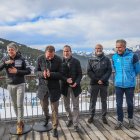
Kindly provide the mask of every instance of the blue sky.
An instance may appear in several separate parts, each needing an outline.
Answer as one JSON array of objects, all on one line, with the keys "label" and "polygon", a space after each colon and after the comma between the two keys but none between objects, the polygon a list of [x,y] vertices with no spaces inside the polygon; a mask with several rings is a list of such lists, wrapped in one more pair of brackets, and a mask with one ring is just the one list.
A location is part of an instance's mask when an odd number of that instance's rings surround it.
[{"label": "blue sky", "polygon": [[98,43],[102,44],[106,48],[115,48],[115,40],[123,38],[128,42],[128,46],[134,46],[140,44],[140,17],[139,19],[140,11],[140,7],[139,9],[140,1],[138,0],[119,0],[115,1],[109,0],[100,0],[96,1],[92,0],[45,0],[8,0],[4,1],[0,0],[0,38],[11,40],[27,45],[31,47],[39,49],[44,50],[45,46],[50,45],[50,44],[55,46],[57,50],[62,48],[66,44],[71,45],[73,50],[85,50],[90,51]]}]

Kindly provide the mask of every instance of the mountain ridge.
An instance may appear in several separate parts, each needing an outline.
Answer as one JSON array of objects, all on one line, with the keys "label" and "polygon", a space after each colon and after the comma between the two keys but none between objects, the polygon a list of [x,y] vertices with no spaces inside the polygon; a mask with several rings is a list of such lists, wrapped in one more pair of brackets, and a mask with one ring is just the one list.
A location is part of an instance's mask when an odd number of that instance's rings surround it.
[{"label": "mountain ridge", "polygon": [[[19,43],[1,38],[0,39],[0,59],[5,55],[7,54],[7,49],[6,47],[9,43],[14,42],[18,45],[19,49],[19,50],[22,54],[29,62],[30,65],[34,67],[36,63],[36,60],[38,56],[44,54],[44,51],[32,48],[26,45]],[[77,58],[80,61],[83,73],[84,72],[86,72],[86,68],[88,61],[89,58],[92,57],[93,53],[88,52],[84,51],[73,51],[73,57]],[[138,56],[140,60],[140,45],[136,45],[135,47],[130,47],[128,48],[132,49]],[[112,48],[109,52],[109,49],[107,55],[105,52],[105,55],[111,59],[112,56],[115,52]],[[56,50],[56,54],[62,58],[63,56],[63,52],[62,50],[58,50],[57,52]]]}]

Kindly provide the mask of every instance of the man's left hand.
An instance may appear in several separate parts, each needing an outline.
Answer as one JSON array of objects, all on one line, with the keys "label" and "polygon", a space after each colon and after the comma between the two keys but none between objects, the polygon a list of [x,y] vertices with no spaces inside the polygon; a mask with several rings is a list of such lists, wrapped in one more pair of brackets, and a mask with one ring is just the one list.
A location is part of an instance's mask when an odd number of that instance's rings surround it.
[{"label": "man's left hand", "polygon": [[17,69],[14,67],[10,68],[8,70],[9,73],[16,74],[17,73]]},{"label": "man's left hand", "polygon": [[76,87],[77,85],[77,83],[72,84],[74,85],[69,85],[72,87]]},{"label": "man's left hand", "polygon": [[102,85],[103,83],[100,79],[98,82],[99,85]]}]

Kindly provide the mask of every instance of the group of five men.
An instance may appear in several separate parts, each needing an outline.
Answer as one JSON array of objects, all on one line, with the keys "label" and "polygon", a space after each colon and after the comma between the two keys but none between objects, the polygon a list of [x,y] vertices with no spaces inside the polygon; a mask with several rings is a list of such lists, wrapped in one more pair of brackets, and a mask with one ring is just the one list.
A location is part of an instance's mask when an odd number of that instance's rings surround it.
[{"label": "group of five men", "polygon": [[[47,126],[50,118],[49,113],[49,98],[50,100],[52,114],[53,136],[58,138],[57,126],[58,128],[58,111],[59,101],[62,92],[66,113],[68,119],[67,123],[67,127],[74,125],[74,131],[78,132],[79,104],[79,95],[81,92],[80,82],[82,78],[82,69],[79,60],[73,57],[71,47],[66,44],[63,48],[63,60],[55,54],[55,48],[51,45],[46,47],[45,54],[38,57],[35,68],[35,72],[38,78],[39,78],[38,95],[37,95],[40,100],[40,103],[44,112],[45,118],[45,122],[44,126]],[[135,80],[136,76],[140,71],[140,66],[138,56],[130,50],[126,48],[126,40],[116,40],[116,54],[113,55],[112,60],[112,64],[110,60],[103,52],[103,47],[100,43],[95,46],[95,52],[93,57],[89,59],[87,69],[87,74],[90,79],[90,94],[91,92],[90,101],[90,108],[89,106],[90,116],[87,123],[92,123],[94,120],[96,104],[98,93],[100,93],[101,100],[102,106],[102,117],[103,123],[107,124],[108,122],[106,117],[107,111],[107,88],[109,84],[109,79],[112,72],[112,66],[115,72],[115,80],[116,98],[117,110],[118,122],[115,127],[115,129],[121,129],[123,122],[123,111],[122,107],[123,101],[123,95],[125,92],[128,111],[129,126],[134,128],[133,115],[133,105],[134,89],[136,84]],[[6,68],[7,75],[8,89],[12,99],[14,106],[15,112],[17,116],[17,134],[22,134],[23,129],[24,125],[23,120],[23,103],[25,86],[24,75],[30,74],[31,71],[28,62],[24,58],[18,51],[16,43],[11,43],[7,45],[8,56],[1,59],[0,66],[0,70]],[[70,106],[70,97],[73,104],[73,114],[70,107]]]}]

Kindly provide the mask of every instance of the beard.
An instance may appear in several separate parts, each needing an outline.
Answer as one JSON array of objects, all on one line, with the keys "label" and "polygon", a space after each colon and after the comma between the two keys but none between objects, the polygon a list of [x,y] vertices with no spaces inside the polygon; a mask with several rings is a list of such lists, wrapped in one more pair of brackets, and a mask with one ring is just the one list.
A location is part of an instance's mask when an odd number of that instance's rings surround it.
[{"label": "beard", "polygon": [[101,52],[95,52],[95,55],[98,56],[102,55],[103,54],[102,50]]}]

